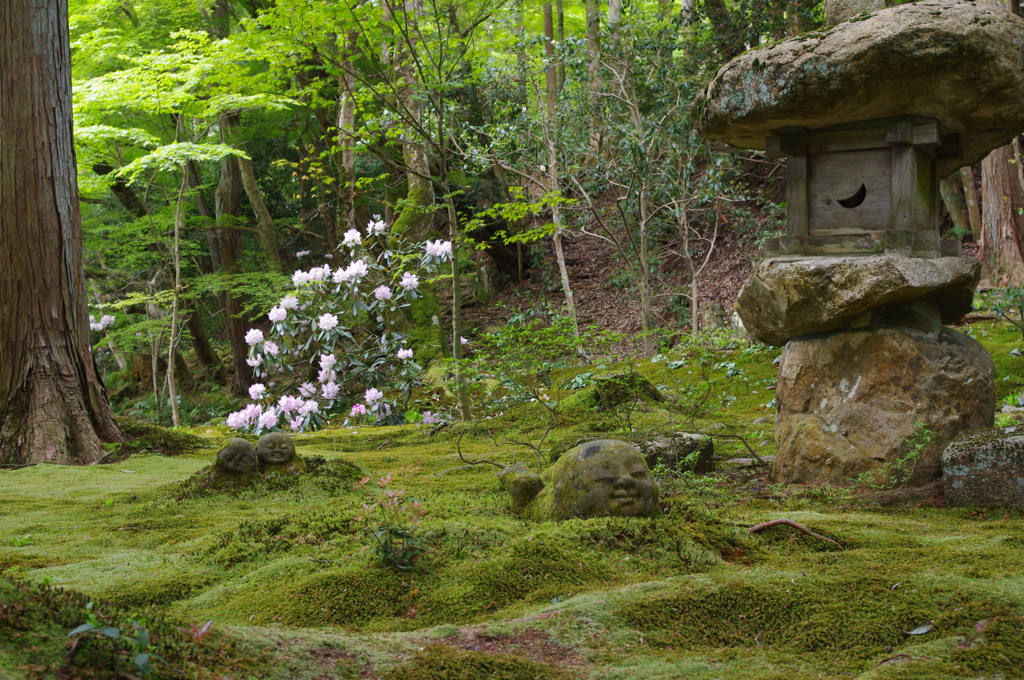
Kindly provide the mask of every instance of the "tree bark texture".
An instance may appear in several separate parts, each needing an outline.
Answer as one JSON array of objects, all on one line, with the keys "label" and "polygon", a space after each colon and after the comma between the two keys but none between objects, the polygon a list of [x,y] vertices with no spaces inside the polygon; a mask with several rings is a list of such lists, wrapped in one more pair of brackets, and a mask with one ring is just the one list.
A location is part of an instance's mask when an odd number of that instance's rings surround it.
[{"label": "tree bark texture", "polygon": [[[233,393],[240,396],[245,394],[253,379],[252,369],[246,362],[248,355],[248,347],[244,340],[248,323],[241,315],[246,299],[226,291],[224,298],[226,323],[232,354],[233,378],[230,386]],[[228,155],[222,159],[220,176],[215,195],[215,208],[218,227],[231,227],[239,219],[241,211],[241,176],[236,157]],[[223,228],[219,230],[219,242],[223,271],[227,274],[235,274],[242,252],[241,232],[230,228]],[[221,122],[222,128],[230,124],[224,115]]]},{"label": "tree bark texture", "polygon": [[982,280],[990,285],[999,287],[1024,283],[1024,259],[1021,241],[1024,218],[1020,213],[1024,208],[1024,193],[1018,180],[1013,144],[993,150],[982,162],[982,180],[981,184],[982,204],[982,225],[979,256],[982,262]]},{"label": "tree bark texture", "polygon": [[0,7],[0,164],[0,316],[0,464],[52,463],[83,464],[97,460],[103,453],[101,442],[122,442],[91,353],[85,296],[81,225],[72,132],[71,87],[67,0],[6,0]]}]

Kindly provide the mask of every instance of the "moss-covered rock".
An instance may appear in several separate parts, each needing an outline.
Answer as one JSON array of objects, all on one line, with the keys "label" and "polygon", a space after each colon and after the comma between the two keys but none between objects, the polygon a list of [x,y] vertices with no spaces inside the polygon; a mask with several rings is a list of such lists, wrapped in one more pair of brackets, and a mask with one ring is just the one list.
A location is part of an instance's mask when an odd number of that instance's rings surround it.
[{"label": "moss-covered rock", "polygon": [[1024,437],[1016,433],[1017,428],[1007,428],[1015,431],[1009,434],[1001,429],[992,430],[960,437],[948,445],[942,454],[943,486],[947,503],[951,505],[966,506],[1001,507],[1015,509],[1024,509]]},{"label": "moss-covered rock", "polygon": [[616,440],[599,440],[583,444],[565,453],[541,476],[544,486],[535,500],[524,509],[524,515],[540,521],[607,516],[635,516],[652,517],[658,514],[658,489],[644,459],[637,448],[627,442]]}]

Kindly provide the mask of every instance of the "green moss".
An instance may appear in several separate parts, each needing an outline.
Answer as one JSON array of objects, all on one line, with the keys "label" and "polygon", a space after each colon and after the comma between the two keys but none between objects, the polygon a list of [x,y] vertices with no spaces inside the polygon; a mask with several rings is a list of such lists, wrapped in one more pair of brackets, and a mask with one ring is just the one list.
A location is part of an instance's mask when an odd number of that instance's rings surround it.
[{"label": "green moss", "polygon": [[541,663],[514,657],[459,650],[439,645],[433,645],[414,655],[409,662],[383,675],[384,680],[478,680],[484,678],[491,680],[568,680],[571,675],[559,669]]},{"label": "green moss", "polygon": [[121,453],[153,452],[168,455],[178,455],[199,449],[208,444],[204,439],[184,430],[167,428],[151,423],[123,418],[117,418],[118,426],[127,441],[118,448]]}]

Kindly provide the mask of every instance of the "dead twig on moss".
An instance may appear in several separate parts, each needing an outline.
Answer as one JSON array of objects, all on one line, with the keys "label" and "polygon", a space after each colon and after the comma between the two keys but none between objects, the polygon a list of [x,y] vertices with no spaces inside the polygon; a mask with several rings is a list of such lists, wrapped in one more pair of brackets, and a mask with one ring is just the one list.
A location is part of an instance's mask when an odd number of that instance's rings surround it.
[{"label": "dead twig on moss", "polygon": [[740,440],[753,458],[757,460],[759,464],[767,467],[770,465],[760,457],[749,444],[743,436],[736,434],[710,433],[706,432],[698,432],[695,434],[700,434],[706,436],[714,437],[731,438]]},{"label": "dead twig on moss", "polygon": [[756,525],[750,528],[749,532],[753,534],[772,527],[783,525],[791,527],[805,534],[834,544],[843,549],[843,545],[832,539],[817,533],[800,524],[788,519],[783,518],[773,520]]},{"label": "dead twig on moss", "polygon": [[461,432],[457,441],[457,453],[460,460],[470,466],[474,466],[484,464],[489,464],[503,470],[507,467],[489,460],[484,459],[479,461],[470,461],[465,458],[461,450],[461,442],[466,432]]}]

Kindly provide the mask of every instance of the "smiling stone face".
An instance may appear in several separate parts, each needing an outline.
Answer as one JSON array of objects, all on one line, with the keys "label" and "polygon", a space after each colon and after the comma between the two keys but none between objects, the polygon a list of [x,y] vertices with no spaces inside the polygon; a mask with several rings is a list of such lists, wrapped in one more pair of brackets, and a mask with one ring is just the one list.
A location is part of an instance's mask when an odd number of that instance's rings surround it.
[{"label": "smiling stone face", "polygon": [[581,470],[573,493],[580,496],[576,505],[582,517],[605,516],[641,516],[649,513],[657,498],[654,481],[642,456],[637,452],[620,447],[610,451],[603,449],[581,461]]},{"label": "smiling stone face", "polygon": [[217,455],[217,466],[229,473],[236,475],[242,475],[254,468],[256,464],[256,453],[252,444],[242,438],[233,438]]},{"label": "smiling stone face", "polygon": [[651,517],[658,515],[658,488],[639,450],[627,442],[612,440],[599,440],[583,444],[563,454],[553,466],[543,473],[544,488],[524,514],[540,520],[557,520],[606,516]]},{"label": "smiling stone face", "polygon": [[256,451],[258,458],[263,465],[283,465],[294,459],[296,454],[295,447],[290,437],[283,433],[271,433],[263,436],[258,440]]}]

